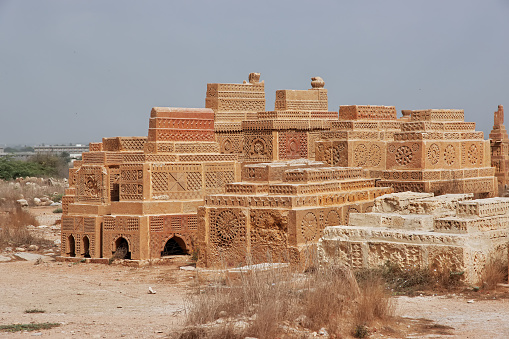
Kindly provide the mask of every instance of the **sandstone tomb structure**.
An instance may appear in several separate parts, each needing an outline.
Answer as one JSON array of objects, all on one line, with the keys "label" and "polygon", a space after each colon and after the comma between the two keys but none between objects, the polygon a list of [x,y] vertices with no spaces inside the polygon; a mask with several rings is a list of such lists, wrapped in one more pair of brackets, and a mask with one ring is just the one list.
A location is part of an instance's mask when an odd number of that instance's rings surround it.
[{"label": "sandstone tomb structure", "polygon": [[208,195],[205,199],[205,206],[199,208],[198,245],[200,249],[200,264],[204,266],[224,266],[235,267],[239,265],[267,262],[289,262],[295,265],[305,265],[310,255],[309,248],[314,246],[320,237],[325,227],[343,223],[351,212],[362,212],[370,210],[376,197],[391,192],[391,188],[375,187],[375,180],[366,178],[366,172],[360,168],[324,167],[324,163],[305,160],[287,161],[244,165],[242,172],[242,182],[226,184],[226,193]]},{"label": "sandstone tomb structure", "polygon": [[[315,246],[325,227],[348,224],[350,212],[369,212],[376,197],[393,191],[432,192],[436,194],[455,193],[472,193],[477,197],[493,196],[496,191],[496,181],[490,159],[489,142],[483,139],[483,132],[475,132],[475,123],[464,123],[463,110],[437,110],[403,111],[403,117],[398,119],[394,106],[340,106],[339,112],[328,111],[328,93],[320,76],[312,79],[310,90],[277,90],[274,111],[265,111],[265,86],[258,73],[251,73],[243,84],[207,84],[205,108],[179,108],[157,107],[152,109],[147,137],[126,137],[106,138],[100,143],[91,143],[89,149],[70,171],[70,185],[63,200],[62,237],[62,255],[70,257],[153,259],[172,253],[189,253],[196,248],[200,250],[199,262],[204,265],[218,265],[224,258],[229,265],[247,264],[246,253],[252,262],[265,262],[269,253],[275,261],[283,259],[301,265],[309,248]],[[496,127],[503,123],[503,112],[496,119]]]},{"label": "sandstone tomb structure", "polygon": [[392,186],[396,192],[412,191],[417,192],[430,192],[436,195],[451,193],[473,193],[476,198],[484,198],[497,196],[497,185],[490,159],[490,145],[488,140],[484,140],[483,132],[475,131],[475,123],[464,122],[464,110],[445,110],[431,109],[412,111],[410,121],[401,123],[401,131],[394,134],[394,140],[387,143],[387,157],[385,170],[376,170],[371,172],[371,176],[383,178],[377,183],[382,186]]},{"label": "sandstone tomb structure", "polygon": [[70,185],[63,200],[62,235],[62,255],[74,257],[110,258],[113,254],[120,258],[141,259],[154,259],[168,253],[187,253],[192,249],[197,227],[197,207],[203,203],[203,197],[207,194],[222,192],[224,184],[240,180],[240,167],[235,154],[219,154],[219,145],[215,142],[214,127],[214,112],[210,109],[154,107],[150,116],[148,137],[116,138],[104,138],[101,143],[91,143],[89,152],[83,154],[83,162],[76,162],[74,168],[70,170]]},{"label": "sandstone tomb structure", "polygon": [[264,83],[259,81],[259,73],[251,73],[249,77],[249,83],[239,84],[208,84],[207,88],[206,107],[214,110],[216,114],[216,137],[221,147],[221,153],[237,154],[242,161],[251,163],[304,158],[314,160],[315,156],[315,141],[320,137],[320,132],[329,129],[331,121],[337,120],[337,112],[328,111],[328,98],[327,91],[324,87],[324,81],[319,77],[312,78],[312,88],[308,90],[276,90],[275,111],[265,111],[265,104]]},{"label": "sandstone tomb structure", "polygon": [[474,284],[478,282],[487,261],[491,258],[507,259],[507,243],[509,232],[509,198],[495,198],[472,200],[473,194],[451,194],[434,197],[432,193],[421,193],[405,192],[386,195],[376,198],[372,213],[354,213],[350,215],[348,226],[334,226],[325,228],[323,237],[319,243],[319,251],[323,261],[338,261],[352,268],[375,267],[389,261],[403,268],[429,268],[433,270],[462,274],[465,281]]},{"label": "sandstone tomb structure", "polygon": [[502,105],[498,105],[498,109],[494,114],[494,127],[489,135],[491,151],[491,164],[495,169],[495,175],[498,179],[499,189],[500,192],[506,190],[509,182],[509,139],[508,134],[504,125],[504,110]]}]

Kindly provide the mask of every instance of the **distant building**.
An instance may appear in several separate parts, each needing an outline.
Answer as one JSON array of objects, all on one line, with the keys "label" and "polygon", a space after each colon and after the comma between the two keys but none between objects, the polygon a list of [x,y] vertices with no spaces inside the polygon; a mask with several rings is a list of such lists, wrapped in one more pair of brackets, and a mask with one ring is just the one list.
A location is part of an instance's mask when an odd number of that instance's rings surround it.
[{"label": "distant building", "polygon": [[6,153],[3,148],[0,148],[0,157],[4,157],[8,156],[13,159],[16,160],[27,160],[36,153],[32,152],[20,152]]},{"label": "distant building", "polygon": [[57,155],[65,152],[69,153],[71,158],[80,158],[83,152],[88,152],[89,148],[88,145],[77,144],[72,146],[57,145],[37,146],[34,147],[34,152],[37,154],[53,154]]}]

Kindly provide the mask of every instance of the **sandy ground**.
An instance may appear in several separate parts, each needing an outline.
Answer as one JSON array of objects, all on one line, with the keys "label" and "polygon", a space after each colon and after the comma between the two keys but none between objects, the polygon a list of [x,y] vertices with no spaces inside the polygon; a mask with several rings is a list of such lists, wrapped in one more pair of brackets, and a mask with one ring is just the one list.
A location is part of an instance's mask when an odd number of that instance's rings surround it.
[{"label": "sandy ground", "polygon": [[[485,296],[481,299],[477,298],[472,299],[461,296],[426,296],[422,297],[397,297],[397,315],[406,318],[410,318],[407,326],[413,327],[413,324],[420,324],[414,329],[423,331],[427,327],[432,332],[442,332],[439,337],[456,338],[509,338],[509,299],[502,298],[498,298],[494,300],[484,299],[489,297]],[[423,337],[422,334],[414,333],[410,327],[407,337],[419,338]],[[430,321],[419,321],[419,319],[425,319]]]},{"label": "sandy ground", "polygon": [[[163,266],[152,266],[141,268],[133,268],[117,265],[85,264],[73,264],[51,261],[37,265],[32,261],[0,262],[0,324],[40,322],[61,322],[61,327],[36,332],[0,333],[0,338],[23,338],[35,335],[50,338],[86,337],[95,338],[163,338],[180,329],[183,323],[186,294],[194,283],[194,272],[179,270],[179,263]],[[468,298],[461,296],[436,296],[396,297],[396,316],[400,317],[391,326],[396,332],[381,331],[371,337],[378,338],[509,338],[509,299],[499,298],[490,301],[489,296],[471,299],[470,294]],[[46,312],[37,314],[26,314],[25,310],[36,308]],[[150,286],[157,294],[148,294]]]},{"label": "sandy ground", "polygon": [[[75,264],[52,262],[36,265],[32,262],[24,261],[0,263],[0,324],[40,322],[62,323],[60,327],[37,332],[21,333],[12,333],[0,332],[0,337],[21,338],[41,333],[43,337],[52,338],[86,337],[97,338],[116,338],[120,337],[139,338],[153,338],[164,337],[174,330],[178,329],[183,319],[183,309],[185,301],[186,289],[193,279],[193,273],[178,270],[177,266],[137,268],[129,268],[124,266],[92,264]],[[30,309],[42,309],[45,313],[29,314],[23,313]],[[150,286],[157,294],[148,294]]]}]

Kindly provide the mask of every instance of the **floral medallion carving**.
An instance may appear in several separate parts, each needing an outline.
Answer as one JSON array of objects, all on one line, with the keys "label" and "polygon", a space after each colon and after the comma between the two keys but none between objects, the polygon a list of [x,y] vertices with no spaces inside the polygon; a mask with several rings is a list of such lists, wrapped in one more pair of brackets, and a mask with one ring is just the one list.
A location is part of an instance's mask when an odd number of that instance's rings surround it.
[{"label": "floral medallion carving", "polygon": [[444,153],[444,160],[446,164],[450,166],[454,164],[456,156],[455,154],[455,150],[454,146],[450,144],[451,145],[446,146]]},{"label": "floral medallion carving", "polygon": [[317,235],[317,219],[315,215],[311,212],[308,212],[304,217],[301,224],[301,230],[303,237],[306,241],[310,241],[314,240]]},{"label": "floral medallion carving", "polygon": [[413,153],[409,146],[401,146],[396,150],[395,154],[396,162],[400,165],[404,166],[408,165],[411,161],[413,157]]},{"label": "floral medallion carving", "polygon": [[433,144],[429,147],[428,152],[428,154],[427,154],[429,162],[433,165],[435,165],[439,162],[440,156],[440,149],[438,145],[437,144]]}]

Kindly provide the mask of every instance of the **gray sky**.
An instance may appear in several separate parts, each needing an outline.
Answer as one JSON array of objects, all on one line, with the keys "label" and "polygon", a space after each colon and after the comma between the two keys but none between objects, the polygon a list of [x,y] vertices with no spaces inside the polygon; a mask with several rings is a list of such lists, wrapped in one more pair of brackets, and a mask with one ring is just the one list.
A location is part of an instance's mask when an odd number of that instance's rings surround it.
[{"label": "gray sky", "polygon": [[266,87],[266,110],[274,109],[274,95],[276,89],[309,89],[311,76],[322,76],[329,93],[329,110],[338,110],[339,105],[350,104],[393,105],[398,109],[460,108],[465,110],[466,121],[477,122],[477,129],[485,132],[485,139],[492,127],[494,112],[499,104],[505,104],[509,113],[509,0],[347,1],[104,1],[0,0],[0,144],[23,144],[93,142],[108,136],[147,136],[149,112],[153,106],[204,107],[206,84],[215,82],[240,83],[252,72],[260,72]]}]

